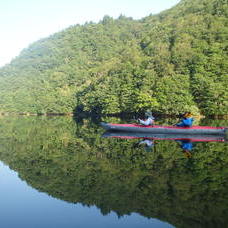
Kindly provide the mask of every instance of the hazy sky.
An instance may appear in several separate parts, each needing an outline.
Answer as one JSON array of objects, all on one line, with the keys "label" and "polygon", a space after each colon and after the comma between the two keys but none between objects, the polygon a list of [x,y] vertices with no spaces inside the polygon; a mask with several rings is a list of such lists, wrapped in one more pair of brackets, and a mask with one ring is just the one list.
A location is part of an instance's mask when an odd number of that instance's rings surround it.
[{"label": "hazy sky", "polygon": [[87,21],[99,22],[102,19],[104,15],[108,15],[116,19],[120,14],[137,19],[147,16],[150,14],[156,14],[177,4],[181,0],[0,0],[0,30],[1,34],[0,43],[0,66],[10,62],[12,58],[18,55],[22,49],[28,47],[28,45],[40,39],[48,36],[72,25],[79,24],[83,24]]}]

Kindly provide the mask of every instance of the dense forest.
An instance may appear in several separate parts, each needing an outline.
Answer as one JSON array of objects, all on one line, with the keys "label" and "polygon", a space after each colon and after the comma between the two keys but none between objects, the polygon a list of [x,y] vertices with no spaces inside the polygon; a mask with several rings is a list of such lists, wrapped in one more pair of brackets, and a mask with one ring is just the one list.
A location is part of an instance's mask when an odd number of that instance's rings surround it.
[{"label": "dense forest", "polygon": [[51,36],[33,43],[7,65],[0,69],[0,112],[58,113],[86,112],[91,113],[108,114],[132,112],[140,112],[150,108],[155,112],[165,114],[175,114],[185,111],[191,111],[195,114],[212,115],[228,115],[228,78],[227,74],[228,64],[227,49],[228,26],[228,7],[227,0],[183,0],[173,8],[156,15],[151,15],[139,20],[134,20],[121,15],[116,19],[106,16],[98,23],[89,22],[83,25],[75,25]]},{"label": "dense forest", "polygon": [[[120,216],[136,212],[148,218],[156,218],[168,222],[176,227],[206,227],[210,228],[221,227],[226,227],[228,220],[227,199],[228,171],[227,173],[228,157],[226,151],[228,144],[212,142],[207,143],[199,142],[195,143],[191,158],[186,158],[179,145],[176,141],[156,141],[153,151],[149,152],[140,146],[135,146],[139,139],[100,138],[103,130],[87,119],[83,120],[79,123],[74,122],[72,118],[60,117],[45,117],[4,117],[1,122],[0,129],[0,160],[18,173],[19,177],[34,188],[51,196],[72,203],[80,203],[87,206],[96,205],[101,211],[105,215],[113,211]],[[209,125],[220,125],[227,124],[227,121],[215,120]],[[209,123],[200,123],[204,125]]]}]

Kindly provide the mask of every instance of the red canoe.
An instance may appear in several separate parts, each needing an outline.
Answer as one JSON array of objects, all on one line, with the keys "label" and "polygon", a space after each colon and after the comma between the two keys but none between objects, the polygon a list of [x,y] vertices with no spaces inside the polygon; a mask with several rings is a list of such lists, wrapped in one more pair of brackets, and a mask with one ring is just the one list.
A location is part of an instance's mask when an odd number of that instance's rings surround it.
[{"label": "red canoe", "polygon": [[224,127],[219,127],[199,126],[186,127],[168,126],[155,125],[151,126],[145,126],[137,124],[121,124],[105,123],[101,123],[101,126],[105,129],[109,131],[117,131],[132,132],[145,133],[166,134],[176,134],[203,135],[225,135],[228,128]]}]

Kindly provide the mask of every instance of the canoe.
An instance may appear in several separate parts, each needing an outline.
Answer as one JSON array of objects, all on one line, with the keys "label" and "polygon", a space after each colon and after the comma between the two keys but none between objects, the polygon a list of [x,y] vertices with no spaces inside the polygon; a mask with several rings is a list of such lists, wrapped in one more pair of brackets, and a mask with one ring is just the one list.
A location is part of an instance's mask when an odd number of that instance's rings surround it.
[{"label": "canoe", "polygon": [[112,131],[136,132],[146,133],[167,134],[188,134],[193,135],[197,134],[202,135],[206,134],[209,135],[225,135],[228,128],[224,127],[220,127],[200,126],[185,127],[169,126],[163,126],[159,125],[147,126],[136,124],[122,124],[106,123],[102,122],[101,125],[105,130]]},{"label": "canoe", "polygon": [[148,133],[136,132],[116,131],[105,131],[107,132],[103,133],[102,137],[107,138],[111,138],[130,139],[140,139],[159,140],[187,140],[193,142],[224,142],[227,140],[226,139],[225,135],[208,135],[202,134],[204,135],[197,134],[193,135],[187,134],[158,134]]}]

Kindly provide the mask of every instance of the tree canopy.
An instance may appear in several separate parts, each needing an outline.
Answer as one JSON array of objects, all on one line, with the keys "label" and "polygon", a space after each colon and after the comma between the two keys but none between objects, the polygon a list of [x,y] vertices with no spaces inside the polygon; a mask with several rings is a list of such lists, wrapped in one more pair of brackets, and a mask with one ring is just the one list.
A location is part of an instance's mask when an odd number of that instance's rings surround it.
[{"label": "tree canopy", "polygon": [[0,112],[62,113],[77,111],[92,112],[104,114],[110,114],[126,112],[136,112],[151,109],[158,113],[169,114],[175,114],[185,111],[191,111],[196,114],[201,113],[205,115],[223,115],[228,113],[228,93],[227,86],[228,82],[227,71],[228,67],[227,42],[228,29],[227,24],[228,6],[226,0],[183,0],[174,7],[159,14],[146,17],[140,20],[133,20],[122,15],[116,19],[106,16],[98,23],[90,23],[72,26],[47,38],[37,41],[24,50],[8,65],[0,69]]}]

